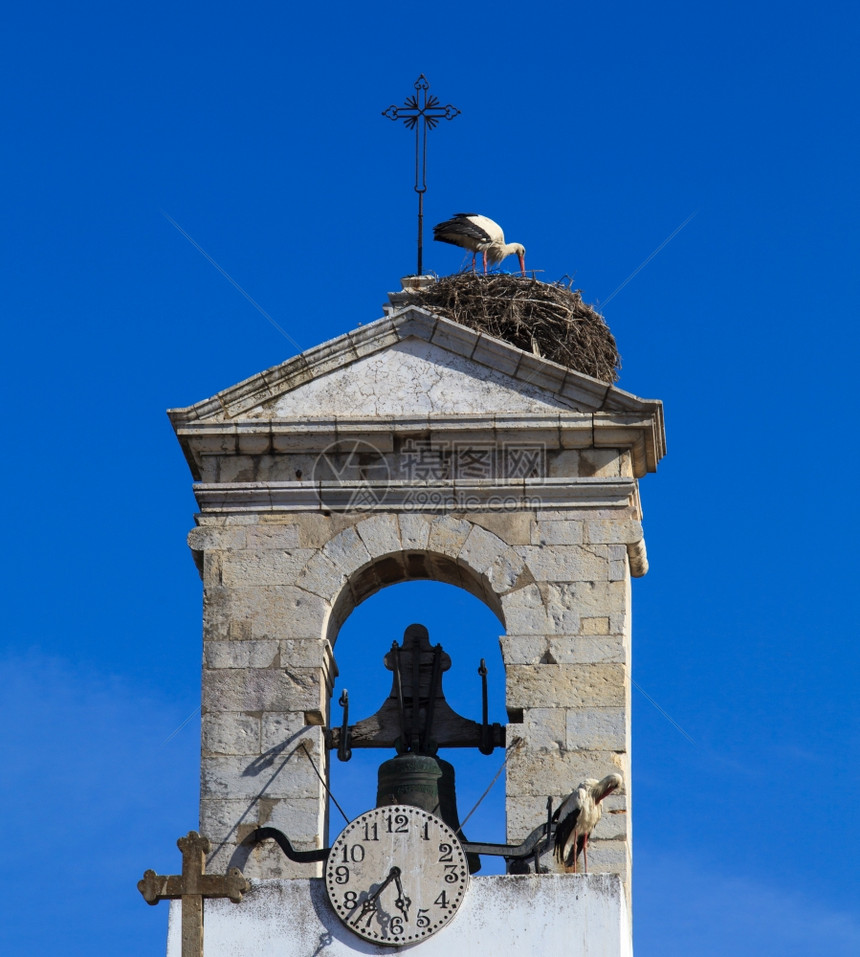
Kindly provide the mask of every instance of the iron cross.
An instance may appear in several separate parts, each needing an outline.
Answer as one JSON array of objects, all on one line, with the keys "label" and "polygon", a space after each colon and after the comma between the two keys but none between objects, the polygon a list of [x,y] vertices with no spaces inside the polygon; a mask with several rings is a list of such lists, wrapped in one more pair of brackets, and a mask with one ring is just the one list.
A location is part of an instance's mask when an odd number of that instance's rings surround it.
[{"label": "iron cross", "polygon": [[237,904],[250,886],[239,868],[231,867],[226,875],[205,875],[205,858],[211,849],[209,840],[194,830],[177,840],[177,845],[182,853],[182,875],[160,876],[152,870],[147,870],[138,885],[139,890],[148,904],[154,905],[165,899],[182,899],[181,933],[182,943],[181,951],[182,957],[203,957],[203,898],[228,897]]},{"label": "iron cross", "polygon": [[381,114],[393,120],[402,119],[407,127],[415,130],[416,138],[415,165],[415,190],[418,194],[419,205],[418,216],[418,244],[417,275],[423,274],[423,195],[426,190],[426,135],[428,129],[434,129],[442,118],[450,120],[460,114],[460,110],[449,104],[442,107],[436,97],[428,93],[429,83],[422,73],[414,85],[416,93],[408,97],[402,107],[391,105]]}]

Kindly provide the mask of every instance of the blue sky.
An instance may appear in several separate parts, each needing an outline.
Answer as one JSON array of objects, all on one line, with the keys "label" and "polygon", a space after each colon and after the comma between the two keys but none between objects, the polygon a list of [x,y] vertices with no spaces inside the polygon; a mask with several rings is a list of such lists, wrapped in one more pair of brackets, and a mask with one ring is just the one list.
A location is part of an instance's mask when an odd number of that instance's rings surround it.
[{"label": "blue sky", "polygon": [[[15,5],[4,12],[2,38],[4,342],[6,564],[0,709],[5,833],[0,860],[7,876],[0,944],[3,954],[150,955],[163,949],[167,907],[146,908],[134,885],[146,866],[176,872],[175,838],[196,825],[201,588],[184,540],[195,510],[188,471],[163,410],[189,404],[380,315],[385,296],[415,265],[411,134],[379,114],[406,98],[419,72],[463,114],[430,134],[427,227],[465,208],[491,216],[528,249],[527,265],[548,282],[570,274],[586,300],[603,307],[624,359],[620,387],[665,401],[669,456],[641,485],[651,572],[634,586],[634,679],[645,693],[634,698],[635,926],[637,957],[723,954],[842,955],[860,950],[856,870],[857,712],[855,388],[850,365],[857,353],[858,12],[844,3],[493,4],[203,4],[154,2],[136,9],[104,3]],[[436,628],[467,645],[462,710],[478,711],[474,653],[494,648],[498,627],[472,599],[448,596]],[[388,590],[361,608],[342,637],[342,663],[379,621],[394,631],[436,613],[438,594]],[[291,337],[288,341],[162,214],[172,217]],[[459,251],[426,241],[425,266],[441,274],[461,267]],[[498,766],[491,757],[468,777],[479,794]],[[485,839],[498,823],[491,806],[467,831]]]}]

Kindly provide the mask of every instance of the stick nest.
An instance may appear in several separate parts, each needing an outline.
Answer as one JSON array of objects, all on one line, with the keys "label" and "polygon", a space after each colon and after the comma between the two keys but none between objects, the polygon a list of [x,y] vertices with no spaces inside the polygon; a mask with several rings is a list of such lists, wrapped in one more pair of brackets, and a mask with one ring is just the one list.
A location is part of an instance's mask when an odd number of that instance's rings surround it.
[{"label": "stick nest", "polygon": [[506,341],[520,348],[610,384],[618,380],[621,361],[613,335],[601,315],[582,300],[580,290],[571,290],[572,280],[562,281],[551,284],[507,274],[480,276],[468,272],[441,277],[426,289],[411,292],[408,300],[472,329]]}]

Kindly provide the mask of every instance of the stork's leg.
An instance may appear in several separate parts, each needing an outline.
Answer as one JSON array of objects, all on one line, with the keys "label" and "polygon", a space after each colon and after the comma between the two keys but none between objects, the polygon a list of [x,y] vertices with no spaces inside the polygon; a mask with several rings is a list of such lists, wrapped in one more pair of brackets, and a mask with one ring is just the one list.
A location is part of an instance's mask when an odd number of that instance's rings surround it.
[{"label": "stork's leg", "polygon": [[584,872],[587,876],[588,872],[587,849],[588,839],[588,835],[586,832],[584,835],[583,847],[584,867]]},{"label": "stork's leg", "polygon": [[[571,854],[573,858],[574,873],[578,872],[577,871],[578,843],[578,830],[575,828],[573,832],[573,840]],[[570,866],[570,859],[568,858],[567,866]]]},{"label": "stork's leg", "polygon": [[483,253],[483,272],[486,277],[487,274],[487,254],[486,249]]},{"label": "stork's leg", "polygon": [[473,253],[472,267],[473,275],[476,271],[476,252]]}]

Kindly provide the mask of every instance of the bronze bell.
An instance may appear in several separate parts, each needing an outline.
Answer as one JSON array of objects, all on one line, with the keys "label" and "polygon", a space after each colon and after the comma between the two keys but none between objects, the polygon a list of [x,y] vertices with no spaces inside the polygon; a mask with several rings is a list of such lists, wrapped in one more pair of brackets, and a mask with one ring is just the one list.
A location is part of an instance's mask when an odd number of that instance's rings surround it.
[{"label": "bronze bell", "polygon": [[[419,807],[441,818],[464,842],[468,839],[461,833],[455,793],[455,770],[452,764],[435,756],[415,753],[404,753],[385,761],[378,769],[377,807],[398,804],[403,804]],[[476,873],[480,868],[480,857],[475,854],[467,854],[470,873]]]}]

